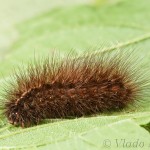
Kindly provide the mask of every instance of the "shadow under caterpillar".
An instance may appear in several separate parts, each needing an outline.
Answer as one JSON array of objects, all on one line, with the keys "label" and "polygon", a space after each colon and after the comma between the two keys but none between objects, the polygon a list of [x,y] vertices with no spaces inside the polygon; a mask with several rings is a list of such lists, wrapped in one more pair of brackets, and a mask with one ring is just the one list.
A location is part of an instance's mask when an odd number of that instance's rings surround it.
[{"label": "shadow under caterpillar", "polygon": [[51,118],[65,118],[69,116],[78,117],[110,111],[118,111],[126,107],[139,101],[143,95],[143,91],[147,88],[145,85],[148,81],[142,76],[143,74],[137,66],[139,62],[133,55],[132,57],[133,52],[129,52],[116,52],[112,54],[108,53],[82,55],[81,57],[77,57],[69,55],[65,58],[60,58],[54,55],[43,60],[39,59],[28,65],[27,69],[19,69],[20,71],[15,73],[12,80],[9,83],[9,88],[5,89],[4,100],[4,113],[8,119],[11,124],[19,126],[26,127],[39,124],[42,119]]}]

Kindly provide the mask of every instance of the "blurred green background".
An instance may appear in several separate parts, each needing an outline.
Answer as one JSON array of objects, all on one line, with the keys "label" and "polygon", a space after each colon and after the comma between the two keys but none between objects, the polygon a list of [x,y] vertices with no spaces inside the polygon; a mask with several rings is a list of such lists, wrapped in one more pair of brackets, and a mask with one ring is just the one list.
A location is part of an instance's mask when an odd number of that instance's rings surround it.
[{"label": "blurred green background", "polygon": [[[136,49],[139,58],[143,58],[141,65],[141,69],[150,70],[150,0],[73,0],[22,0],[4,1],[0,0],[0,85],[0,91],[3,87],[3,83],[12,73],[12,69],[20,65],[25,65],[34,58],[34,54],[41,57],[49,55],[51,51],[56,50],[65,55],[71,50],[79,54],[90,49],[100,51],[105,50],[107,51],[120,49],[121,50]],[[133,141],[139,139],[144,142],[144,149],[149,149],[148,145],[150,137],[149,133],[150,121],[150,105],[149,97],[143,96],[144,102],[144,107],[133,110],[128,110],[124,112],[110,114],[107,117],[105,114],[90,118],[83,118],[72,120],[54,121],[46,120],[44,124],[27,129],[16,128],[8,124],[6,118],[2,116],[0,118],[0,149],[65,149],[76,149],[80,150],[85,149],[106,149],[106,145],[103,145],[105,139],[109,139],[111,142],[110,149],[125,149],[128,147],[117,147],[114,140],[116,138],[120,139],[124,138],[129,141]]]},{"label": "blurred green background", "polygon": [[[109,48],[110,46],[114,46],[119,43],[132,42],[134,39],[143,37],[144,38],[149,39],[149,26],[150,24],[149,1],[143,0],[145,1],[135,0],[131,1],[127,0],[79,0],[72,1],[66,0],[45,0],[44,2],[40,0],[28,0],[16,1],[18,0],[10,1],[6,0],[4,1],[0,1],[0,64],[0,78],[2,75],[7,76],[11,72],[11,68],[15,66],[19,63],[23,61],[24,62],[34,56],[34,53],[38,55],[47,55],[51,51],[55,49],[63,52],[67,52],[72,49],[79,53],[85,50],[92,48],[98,50],[102,47]],[[137,42],[135,47],[140,47],[141,51],[145,51],[149,52],[149,41],[147,40]],[[132,48],[136,44],[131,44]]]}]

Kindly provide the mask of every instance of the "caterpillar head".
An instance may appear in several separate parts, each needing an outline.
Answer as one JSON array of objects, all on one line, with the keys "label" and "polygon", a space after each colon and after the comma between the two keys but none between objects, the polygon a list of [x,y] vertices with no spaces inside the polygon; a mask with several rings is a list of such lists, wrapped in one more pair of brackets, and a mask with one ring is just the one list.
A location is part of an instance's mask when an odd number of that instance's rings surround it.
[{"label": "caterpillar head", "polygon": [[18,103],[11,101],[5,104],[6,109],[5,114],[7,116],[9,123],[10,123],[16,126],[27,127],[31,126],[33,124],[38,124],[40,119],[38,113],[32,113],[31,111],[35,112],[34,111],[34,108],[28,109],[28,106],[26,106],[22,103],[18,102]]}]

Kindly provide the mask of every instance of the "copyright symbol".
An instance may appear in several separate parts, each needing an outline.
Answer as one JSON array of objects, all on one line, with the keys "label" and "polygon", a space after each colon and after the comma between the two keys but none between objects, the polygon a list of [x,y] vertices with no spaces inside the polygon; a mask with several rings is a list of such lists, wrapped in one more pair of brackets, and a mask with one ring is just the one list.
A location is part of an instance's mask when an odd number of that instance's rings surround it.
[{"label": "copyright symbol", "polygon": [[105,139],[103,142],[103,146],[107,148],[110,148],[111,146],[111,141],[109,139]]}]

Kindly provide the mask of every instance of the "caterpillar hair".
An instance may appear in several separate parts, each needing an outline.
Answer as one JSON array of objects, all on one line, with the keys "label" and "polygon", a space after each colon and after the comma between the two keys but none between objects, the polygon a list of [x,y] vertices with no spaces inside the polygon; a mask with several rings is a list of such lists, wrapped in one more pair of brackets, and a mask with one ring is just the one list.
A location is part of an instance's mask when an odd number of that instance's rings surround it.
[{"label": "caterpillar hair", "polygon": [[3,99],[4,114],[8,119],[11,124],[23,127],[28,127],[39,124],[44,119],[55,118],[78,117],[85,116],[112,111],[119,111],[125,108],[129,105],[140,104],[143,94],[147,89],[146,85],[148,82],[144,71],[143,73],[139,67],[139,60],[132,54],[136,52],[130,52],[118,50],[117,52],[107,52],[99,54],[83,54],[80,58],[69,54],[68,56],[64,58],[54,55],[48,57],[44,59],[38,59],[31,63],[29,63],[27,69],[20,68],[15,73],[9,82],[4,94]]}]

